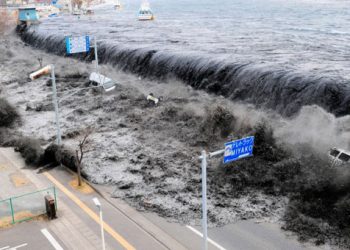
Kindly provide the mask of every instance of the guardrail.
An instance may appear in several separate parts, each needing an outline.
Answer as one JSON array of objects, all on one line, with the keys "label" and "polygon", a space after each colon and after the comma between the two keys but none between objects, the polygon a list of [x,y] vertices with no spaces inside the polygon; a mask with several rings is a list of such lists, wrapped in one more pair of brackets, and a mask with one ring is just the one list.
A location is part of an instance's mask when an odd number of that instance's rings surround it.
[{"label": "guardrail", "polygon": [[46,214],[45,196],[50,194],[55,201],[55,206],[57,211],[57,206],[56,187],[50,187],[45,189],[21,195],[8,198],[0,201],[0,227],[6,226],[20,222],[30,220],[40,215]]}]

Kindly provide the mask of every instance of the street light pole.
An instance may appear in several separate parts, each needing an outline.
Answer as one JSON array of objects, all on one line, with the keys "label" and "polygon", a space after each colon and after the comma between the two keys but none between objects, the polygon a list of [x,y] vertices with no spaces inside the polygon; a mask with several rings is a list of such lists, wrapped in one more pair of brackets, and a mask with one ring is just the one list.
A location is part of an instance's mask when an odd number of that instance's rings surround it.
[{"label": "street light pole", "polygon": [[101,234],[102,244],[102,250],[105,250],[106,249],[105,246],[104,230],[103,223],[103,219],[101,203],[99,202],[98,198],[94,197],[96,198],[93,198],[93,201],[98,209],[99,209],[100,221]]},{"label": "street light pole", "polygon": [[206,172],[207,166],[207,155],[205,150],[203,150],[202,153],[201,160],[202,160],[201,164],[202,174],[202,225],[203,235],[202,250],[206,250],[208,249],[207,238],[207,176]]},{"label": "street light pole", "polygon": [[105,242],[104,233],[103,220],[102,209],[103,208],[99,207],[100,219],[101,231],[102,245],[102,249],[105,250]]},{"label": "street light pole", "polygon": [[61,143],[61,133],[59,119],[59,109],[57,95],[56,81],[55,76],[54,65],[50,65],[51,69],[52,91],[53,89],[53,103],[55,110],[55,118],[57,134],[57,144],[60,145]]},{"label": "street light pole", "polygon": [[[56,136],[57,144],[60,145],[62,140],[60,125],[59,120],[59,101],[57,95],[57,90],[55,74],[55,69],[54,65],[48,65],[43,68],[37,71],[30,74],[29,76],[31,80],[37,79],[43,75],[49,75],[50,72],[51,74],[52,87],[53,97],[53,103],[55,111],[55,119],[57,135]],[[71,93],[71,95],[78,92],[78,91],[88,89],[100,87],[101,86],[95,86],[93,87],[87,88],[83,88],[76,90]],[[112,87],[109,83],[109,87],[108,89],[104,88],[106,92],[113,90],[115,88],[114,84]],[[97,55],[97,43],[95,39],[95,48],[96,48],[95,52],[96,60],[97,60],[98,60]],[[96,67],[98,71],[98,61],[96,61]],[[60,92],[60,94],[66,93],[66,91],[64,92]],[[65,98],[63,97],[62,97],[60,101],[61,101]]]}]

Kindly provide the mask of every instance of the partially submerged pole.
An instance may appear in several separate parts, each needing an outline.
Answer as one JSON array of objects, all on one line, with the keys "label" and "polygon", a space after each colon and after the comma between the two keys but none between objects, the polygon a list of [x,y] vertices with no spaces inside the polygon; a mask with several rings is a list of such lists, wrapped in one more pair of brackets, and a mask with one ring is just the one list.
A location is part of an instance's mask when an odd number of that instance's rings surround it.
[{"label": "partially submerged pole", "polygon": [[37,79],[38,78],[44,75],[48,75],[51,72],[52,89],[53,93],[53,103],[55,111],[55,121],[57,133],[56,136],[57,144],[60,145],[61,143],[61,133],[59,121],[59,108],[58,104],[57,91],[56,82],[54,65],[48,65],[43,68],[30,74],[29,76],[31,80]]},{"label": "partially submerged pole", "polygon": [[94,45],[95,61],[95,68],[97,73],[99,73],[98,66],[98,54],[97,43],[97,39],[95,35],[94,40]]},{"label": "partially submerged pole", "polygon": [[202,181],[202,225],[203,235],[202,250],[207,250],[208,247],[207,242],[207,176],[206,172],[207,166],[207,155],[205,150],[203,150],[202,153],[201,157]]},{"label": "partially submerged pole", "polygon": [[54,69],[54,65],[50,65],[51,69],[52,91],[53,89],[53,103],[55,110],[55,116],[57,135],[57,144],[60,145],[61,143],[61,134],[59,120],[59,109],[57,95],[56,82]]}]

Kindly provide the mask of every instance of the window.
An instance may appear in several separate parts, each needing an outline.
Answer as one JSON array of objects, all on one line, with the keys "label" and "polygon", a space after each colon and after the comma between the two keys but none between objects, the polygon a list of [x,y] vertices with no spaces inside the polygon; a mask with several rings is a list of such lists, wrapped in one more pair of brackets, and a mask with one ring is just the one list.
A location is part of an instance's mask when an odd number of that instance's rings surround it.
[{"label": "window", "polygon": [[348,162],[350,158],[350,155],[343,153],[342,152],[338,158],[343,161],[346,162]]},{"label": "window", "polygon": [[331,156],[335,157],[341,152],[335,149],[331,149],[330,154]]},{"label": "window", "polygon": [[103,84],[103,88],[107,91],[112,90],[115,88],[116,83],[110,80],[111,81],[107,81]]}]

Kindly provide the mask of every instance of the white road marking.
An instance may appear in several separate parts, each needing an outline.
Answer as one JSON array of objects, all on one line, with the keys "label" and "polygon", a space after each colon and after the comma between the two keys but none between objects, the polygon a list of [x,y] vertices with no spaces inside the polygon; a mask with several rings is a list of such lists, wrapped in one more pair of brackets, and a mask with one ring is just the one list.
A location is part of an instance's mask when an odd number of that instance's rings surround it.
[{"label": "white road marking", "polygon": [[10,248],[9,250],[16,250],[16,249],[29,245],[26,243]]},{"label": "white road marking", "polygon": [[55,249],[56,250],[63,250],[63,249],[50,233],[50,232],[45,228],[41,230],[42,233],[48,240]]},{"label": "white road marking", "polygon": [[0,250],[4,250],[9,248],[11,246],[8,246],[0,248]]},{"label": "white road marking", "polygon": [[[209,238],[208,237],[208,242],[215,246],[216,247],[221,250],[226,250],[225,248],[221,246],[217,243]],[[194,228],[190,226],[187,225],[186,227],[202,238],[203,236],[203,234]]]}]

